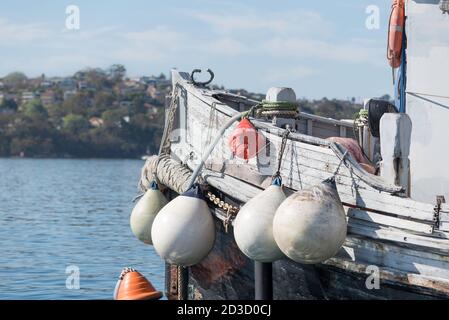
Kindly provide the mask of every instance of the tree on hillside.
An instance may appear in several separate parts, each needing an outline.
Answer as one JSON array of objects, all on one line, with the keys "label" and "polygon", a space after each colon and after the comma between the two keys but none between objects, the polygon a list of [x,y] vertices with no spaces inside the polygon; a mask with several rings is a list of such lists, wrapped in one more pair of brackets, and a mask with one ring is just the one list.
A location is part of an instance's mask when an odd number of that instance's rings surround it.
[{"label": "tree on hillside", "polygon": [[4,83],[8,88],[23,89],[26,87],[28,79],[26,75],[24,73],[20,72],[12,72],[3,78]]},{"label": "tree on hillside", "polygon": [[108,73],[111,79],[115,82],[119,82],[123,80],[126,75],[126,69],[123,65],[119,64],[115,64],[108,68]]},{"label": "tree on hillside", "polygon": [[85,80],[90,84],[97,89],[103,89],[110,86],[110,84],[108,80],[107,75],[105,71],[99,68],[94,68],[96,69],[88,69],[85,74]]},{"label": "tree on hillside", "polygon": [[63,119],[63,130],[68,133],[74,136],[76,136],[83,132],[88,130],[89,126],[89,122],[87,119],[80,115],[74,114],[67,114]]},{"label": "tree on hillside", "polygon": [[3,110],[9,110],[14,111],[14,112],[18,110],[18,106],[16,102],[14,100],[10,99],[3,99],[2,103],[0,105],[0,113],[2,109]]},{"label": "tree on hillside", "polygon": [[64,110],[68,113],[78,114],[86,116],[88,112],[88,109],[92,108],[91,107],[91,100],[90,96],[88,92],[80,91],[73,96],[67,99],[63,102],[63,106]]},{"label": "tree on hillside", "polygon": [[123,108],[119,108],[121,109],[116,109],[106,110],[106,111],[102,113],[102,119],[104,120],[104,124],[109,127],[115,127],[118,125],[116,124],[121,124],[123,117],[127,116],[128,115],[128,111]]},{"label": "tree on hillside", "polygon": [[23,107],[23,114],[30,119],[40,121],[48,119],[48,115],[47,111],[39,99],[33,99],[25,104]]},{"label": "tree on hillside", "polygon": [[113,93],[103,91],[99,91],[94,95],[93,106],[94,110],[90,113],[90,115],[94,116],[100,116],[102,112],[107,111],[105,110],[111,109],[116,99]]}]

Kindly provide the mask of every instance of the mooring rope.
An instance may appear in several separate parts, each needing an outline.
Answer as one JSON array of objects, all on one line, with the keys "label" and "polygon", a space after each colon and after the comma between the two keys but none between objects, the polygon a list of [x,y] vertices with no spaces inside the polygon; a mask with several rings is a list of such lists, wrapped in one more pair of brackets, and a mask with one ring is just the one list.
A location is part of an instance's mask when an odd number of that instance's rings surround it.
[{"label": "mooring rope", "polygon": [[296,118],[299,114],[298,108],[299,106],[297,102],[280,101],[274,102],[263,100],[261,104],[261,108],[258,112],[258,116],[273,117]]},{"label": "mooring rope", "polygon": [[188,190],[188,183],[192,173],[187,167],[183,166],[168,156],[163,156],[159,158],[158,156],[153,156],[148,158],[143,168],[142,169],[140,182],[139,184],[142,191],[146,191],[150,182],[152,179],[152,173],[157,170],[157,177],[161,184],[167,186],[171,189],[180,194]]}]

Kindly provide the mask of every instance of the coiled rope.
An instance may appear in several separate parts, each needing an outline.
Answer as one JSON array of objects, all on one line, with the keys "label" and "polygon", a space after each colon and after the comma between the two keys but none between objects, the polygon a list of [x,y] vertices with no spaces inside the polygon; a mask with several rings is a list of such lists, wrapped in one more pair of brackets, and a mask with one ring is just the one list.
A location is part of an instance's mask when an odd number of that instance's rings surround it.
[{"label": "coiled rope", "polygon": [[275,102],[264,100],[261,102],[261,107],[258,111],[258,115],[264,117],[275,117],[290,118],[294,118],[298,117],[299,113],[298,109],[300,105],[296,102],[281,101]]}]

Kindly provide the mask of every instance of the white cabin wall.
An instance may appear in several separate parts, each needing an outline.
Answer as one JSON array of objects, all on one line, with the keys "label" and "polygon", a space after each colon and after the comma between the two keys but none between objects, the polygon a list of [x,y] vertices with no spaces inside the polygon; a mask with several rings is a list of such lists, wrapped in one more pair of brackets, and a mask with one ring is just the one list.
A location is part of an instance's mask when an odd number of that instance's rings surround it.
[{"label": "white cabin wall", "polygon": [[407,112],[413,123],[410,155],[411,169],[411,197],[416,200],[435,203],[437,195],[444,195],[449,202],[449,97],[449,46],[449,15],[443,15],[439,7],[439,0],[408,0],[407,5],[407,32],[408,40],[407,57],[408,61],[407,70]]}]

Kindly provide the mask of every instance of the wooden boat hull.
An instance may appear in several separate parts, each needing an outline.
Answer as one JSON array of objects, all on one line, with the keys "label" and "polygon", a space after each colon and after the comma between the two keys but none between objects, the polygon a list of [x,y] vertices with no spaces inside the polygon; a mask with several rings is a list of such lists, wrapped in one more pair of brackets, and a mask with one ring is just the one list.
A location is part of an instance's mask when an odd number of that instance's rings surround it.
[{"label": "wooden boat hull", "polygon": [[[357,272],[327,264],[307,265],[296,263],[288,259],[284,259],[273,263],[273,299],[278,300],[315,300],[328,299],[335,300],[370,299],[417,299],[421,300],[436,299],[447,299],[449,295],[433,288],[419,286],[381,279],[378,289],[368,289],[366,284],[370,275],[363,272]],[[234,240],[232,232],[226,234],[221,222],[217,220],[216,227],[216,242],[213,250],[206,259],[199,264],[189,269],[188,299],[197,300],[236,300],[245,299],[250,300],[254,299],[254,263],[240,252]]]},{"label": "wooden boat hull", "polygon": [[[380,177],[368,174],[349,158],[349,166],[342,166],[336,180],[339,194],[346,211],[348,222],[348,236],[338,255],[318,265],[302,265],[286,259],[273,263],[274,299],[428,299],[449,298],[449,234],[443,222],[449,221],[449,206],[419,202],[395,193],[395,187],[384,183]],[[169,189],[172,197],[183,190],[191,172],[197,165],[205,146],[224,123],[240,108],[241,99],[236,102],[219,100],[213,91],[193,86],[188,80],[188,75],[176,71],[172,74],[174,87],[180,88],[180,98],[177,115],[177,128],[181,130],[171,136],[170,157],[163,161],[157,161],[158,170],[151,169],[143,170],[141,185],[147,185],[153,172],[158,171],[158,177]],[[188,269],[188,286],[182,286],[176,266],[166,266],[166,292],[169,299],[179,298],[178,293],[188,288],[186,295],[191,299],[254,299],[254,263],[242,254],[235,243],[231,225],[227,234],[223,228],[224,212],[210,203],[211,212],[216,218],[216,241],[212,252],[200,263]],[[298,133],[290,134],[281,173],[285,178],[286,192],[290,193],[318,183],[331,176],[340,162],[341,150],[332,149],[328,141],[322,139],[336,132],[346,135],[347,131],[341,129],[348,125],[338,121],[315,117],[306,121],[299,119],[296,123]],[[201,176],[211,191],[225,201],[239,207],[264,189],[272,171],[260,161],[250,161],[245,163],[228,161],[232,158],[224,143],[217,146],[211,161],[206,164]],[[276,162],[276,147],[280,144],[282,130],[268,123],[255,120],[256,125],[270,141],[269,161]],[[175,171],[182,172],[183,182],[164,171],[177,166]],[[321,122],[318,133],[308,127],[310,121]],[[326,126],[341,126],[337,130],[322,129]],[[310,136],[312,132],[320,137]],[[201,138],[206,133],[206,139]]]}]

